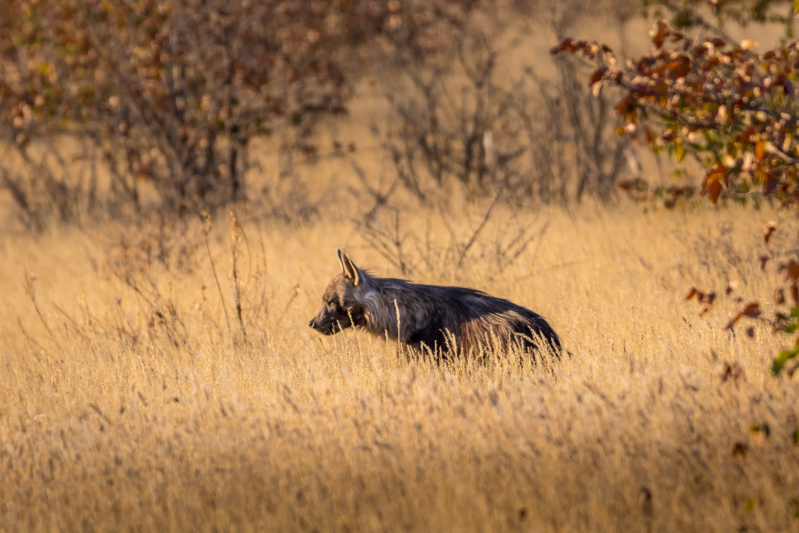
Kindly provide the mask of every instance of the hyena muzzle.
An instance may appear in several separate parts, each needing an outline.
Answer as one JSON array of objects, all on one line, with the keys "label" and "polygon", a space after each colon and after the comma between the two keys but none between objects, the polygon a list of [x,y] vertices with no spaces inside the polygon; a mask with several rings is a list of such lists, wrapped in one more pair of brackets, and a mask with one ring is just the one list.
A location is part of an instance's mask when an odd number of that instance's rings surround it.
[{"label": "hyena muzzle", "polygon": [[517,346],[526,351],[548,350],[558,358],[561,353],[561,342],[556,333],[543,317],[521,306],[474,289],[417,284],[401,279],[375,277],[357,267],[345,252],[337,250],[343,272],[332,279],[324,293],[322,309],[309,322],[309,326],[326,335],[331,335],[349,327],[358,327],[375,335],[395,340],[422,352],[429,350],[446,358],[452,353],[479,354],[490,348]]}]

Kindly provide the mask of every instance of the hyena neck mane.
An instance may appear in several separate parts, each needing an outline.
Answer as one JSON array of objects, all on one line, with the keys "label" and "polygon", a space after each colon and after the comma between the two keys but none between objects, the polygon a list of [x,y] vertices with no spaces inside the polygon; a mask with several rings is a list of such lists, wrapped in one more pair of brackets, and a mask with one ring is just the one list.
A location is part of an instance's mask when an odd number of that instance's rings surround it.
[{"label": "hyena neck mane", "polygon": [[379,278],[372,275],[367,271],[362,270],[363,280],[363,296],[362,303],[364,307],[365,329],[376,335],[385,335],[394,340],[399,340],[398,331],[401,326],[401,316],[408,314],[408,297],[414,292],[411,288],[414,284],[404,280],[389,278]]}]

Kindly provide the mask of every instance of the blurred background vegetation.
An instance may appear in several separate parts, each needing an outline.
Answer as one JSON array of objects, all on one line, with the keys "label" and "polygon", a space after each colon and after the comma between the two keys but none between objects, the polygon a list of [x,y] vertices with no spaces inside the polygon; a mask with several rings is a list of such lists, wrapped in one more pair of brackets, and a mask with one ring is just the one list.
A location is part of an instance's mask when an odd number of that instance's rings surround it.
[{"label": "blurred background vegetation", "polygon": [[[547,53],[552,45],[573,34],[611,44],[621,59],[648,49],[647,31],[655,18],[667,16],[676,26],[734,33],[753,21],[746,34],[773,44],[792,33],[790,2],[759,0],[657,2],[516,0],[485,1],[475,0],[323,0],[243,2],[207,1],[3,0],[0,4],[0,191],[6,222],[17,221],[37,233],[53,223],[158,213],[161,217],[194,215],[235,201],[264,216],[298,224],[346,210],[350,217],[368,222],[385,206],[406,203],[461,208],[463,201],[498,199],[525,208],[544,204],[573,205],[589,196],[603,202],[615,200],[619,184],[640,194],[643,182],[669,191],[665,203],[674,205],[674,169],[639,152],[637,140],[617,135],[616,104],[623,90],[607,88],[594,98],[586,87],[591,66]],[[679,184],[678,191],[690,200],[693,190]],[[683,182],[691,170],[681,166]]]},{"label": "blurred background vegetation", "polygon": [[641,177],[640,160],[630,140],[617,136],[611,91],[595,99],[586,88],[586,66],[547,54],[550,46],[576,30],[608,39],[624,49],[634,42],[646,43],[645,5],[609,0],[598,2],[439,0],[266,1],[234,3],[221,0],[204,1],[4,0],[0,4],[0,191],[5,224],[20,223],[37,233],[52,224],[156,214],[161,217],[192,215],[235,202],[257,214],[295,224],[346,211],[351,217],[367,222],[386,206],[425,204],[459,208],[463,202],[497,199],[524,207],[546,204],[569,205],[591,196],[605,202],[615,198],[617,180]]}]

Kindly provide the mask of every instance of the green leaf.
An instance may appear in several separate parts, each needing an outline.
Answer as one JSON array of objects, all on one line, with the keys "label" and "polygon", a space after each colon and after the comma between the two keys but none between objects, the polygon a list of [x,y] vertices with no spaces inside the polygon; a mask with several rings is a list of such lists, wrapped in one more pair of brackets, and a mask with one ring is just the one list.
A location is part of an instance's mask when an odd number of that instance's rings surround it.
[{"label": "green leaf", "polygon": [[792,438],[794,445],[799,445],[799,425],[794,431],[792,437]]},{"label": "green leaf", "polygon": [[679,161],[683,161],[685,154],[684,146],[679,138],[674,141],[674,151],[678,162]]},{"label": "green leaf", "polygon": [[782,350],[774,361],[772,368],[772,373],[776,375],[781,372],[788,361],[796,357],[799,352],[799,347],[795,347],[789,350]]}]

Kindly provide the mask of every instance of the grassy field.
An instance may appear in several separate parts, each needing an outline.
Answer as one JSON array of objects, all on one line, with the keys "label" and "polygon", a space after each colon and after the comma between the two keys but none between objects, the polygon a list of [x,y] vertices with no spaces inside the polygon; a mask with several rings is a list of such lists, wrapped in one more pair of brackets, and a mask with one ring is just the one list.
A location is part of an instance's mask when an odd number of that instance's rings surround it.
[{"label": "grassy field", "polygon": [[[526,214],[496,211],[456,269],[453,254],[481,219],[479,209],[445,221],[439,213],[407,213],[403,219],[408,267],[417,281],[472,286],[525,305],[549,318],[573,355],[548,369],[513,365],[500,357],[483,367],[467,361],[443,368],[398,357],[396,345],[352,331],[324,338],[307,327],[327,282],[339,269],[335,248],[346,247],[358,263],[379,275],[402,275],[350,221],[342,220],[295,229],[240,214],[234,232],[224,215],[213,221],[206,240],[201,222],[59,230],[43,236],[5,235],[0,242],[0,442],[0,531],[284,531],[289,530],[538,531],[799,531],[799,449],[791,440],[799,412],[797,381],[769,375],[770,361],[781,342],[756,323],[754,339],[724,331],[735,297],[759,298],[769,312],[777,274],[760,275],[761,228],[771,218],[780,221],[775,247],[793,247],[798,224],[790,215],[732,208],[643,213],[637,206]],[[717,307],[705,316],[684,297],[693,285],[721,290]],[[533,240],[514,260],[502,251],[517,227]],[[739,284],[729,297],[722,290],[733,279]]]}]

